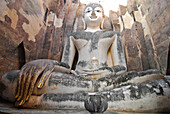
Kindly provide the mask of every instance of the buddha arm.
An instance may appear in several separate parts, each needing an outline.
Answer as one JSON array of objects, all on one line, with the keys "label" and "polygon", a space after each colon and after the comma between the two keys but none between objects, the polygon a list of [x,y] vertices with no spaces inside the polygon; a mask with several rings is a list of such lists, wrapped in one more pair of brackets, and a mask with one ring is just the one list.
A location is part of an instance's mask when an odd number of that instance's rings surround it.
[{"label": "buddha arm", "polygon": [[38,90],[42,91],[42,89],[51,75],[51,74],[53,71],[57,71],[61,72],[68,73],[70,72],[69,67],[67,64],[53,60],[45,59],[39,59],[27,63],[22,67],[19,73],[17,87],[17,92],[15,97],[16,99],[16,106],[20,106],[24,104],[29,99],[32,94],[39,94]]},{"label": "buddha arm", "polygon": [[73,62],[75,54],[75,46],[72,39],[75,37],[71,36],[68,36],[70,37],[67,37],[64,49],[62,57],[61,62],[68,64],[70,66],[70,70],[71,69]]},{"label": "buddha arm", "polygon": [[116,34],[112,37],[115,37],[113,42],[111,46],[111,51],[110,49],[111,53],[111,58],[113,62],[113,66],[112,69],[116,74],[120,74],[124,72],[126,72],[127,68],[126,66],[126,62],[124,50],[122,43],[122,41],[119,35],[117,34]]},{"label": "buddha arm", "polygon": [[[49,78],[52,72],[59,72],[70,73],[70,71],[73,61],[75,52],[75,48],[71,38],[69,37],[67,40],[64,51],[63,55],[62,62],[60,62],[53,60],[41,59],[32,61],[25,64],[21,69],[19,74],[17,91],[16,96],[17,102],[16,100],[16,105],[23,105],[29,99],[32,94],[38,94],[38,90],[43,90],[41,89],[45,86],[44,85]],[[30,87],[28,86],[31,85]],[[33,91],[34,89],[34,93]]]}]

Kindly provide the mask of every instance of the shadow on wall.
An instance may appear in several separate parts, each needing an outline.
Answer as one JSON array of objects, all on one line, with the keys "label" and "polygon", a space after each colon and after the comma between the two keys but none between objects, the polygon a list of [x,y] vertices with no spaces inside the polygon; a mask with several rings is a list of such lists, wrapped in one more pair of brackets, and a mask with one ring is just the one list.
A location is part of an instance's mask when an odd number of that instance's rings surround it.
[{"label": "shadow on wall", "polygon": [[17,48],[18,48],[18,54],[19,68],[20,68],[26,63],[25,54],[25,52],[23,42],[21,42]]},{"label": "shadow on wall", "polygon": [[170,75],[170,43],[169,46],[168,56],[167,67],[167,71],[166,75]]}]

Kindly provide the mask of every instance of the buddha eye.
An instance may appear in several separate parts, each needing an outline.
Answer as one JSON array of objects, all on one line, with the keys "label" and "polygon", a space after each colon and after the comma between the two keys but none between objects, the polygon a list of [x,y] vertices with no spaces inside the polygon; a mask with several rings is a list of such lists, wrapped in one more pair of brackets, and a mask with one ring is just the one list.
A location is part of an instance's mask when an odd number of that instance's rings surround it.
[{"label": "buddha eye", "polygon": [[89,10],[86,12],[89,13],[91,11]]},{"label": "buddha eye", "polygon": [[99,13],[102,11],[99,10],[95,10]]}]

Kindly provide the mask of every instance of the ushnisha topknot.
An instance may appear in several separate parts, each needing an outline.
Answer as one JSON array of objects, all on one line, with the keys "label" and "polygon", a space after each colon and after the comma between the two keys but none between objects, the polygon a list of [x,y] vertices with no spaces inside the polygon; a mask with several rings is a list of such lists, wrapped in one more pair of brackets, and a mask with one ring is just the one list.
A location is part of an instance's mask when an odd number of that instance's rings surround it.
[{"label": "ushnisha topknot", "polygon": [[104,17],[104,9],[102,5],[98,3],[89,3],[89,5],[88,3],[84,9],[84,14],[87,7],[92,7],[93,9],[97,7],[101,7],[102,9],[102,13]]}]

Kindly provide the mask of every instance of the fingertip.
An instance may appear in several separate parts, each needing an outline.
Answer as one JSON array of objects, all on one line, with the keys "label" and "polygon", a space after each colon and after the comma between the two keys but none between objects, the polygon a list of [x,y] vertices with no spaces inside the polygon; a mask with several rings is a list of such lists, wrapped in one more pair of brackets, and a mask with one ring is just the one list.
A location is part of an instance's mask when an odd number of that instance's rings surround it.
[{"label": "fingertip", "polygon": [[29,94],[26,98],[26,101],[30,100],[29,99]]},{"label": "fingertip", "polygon": [[43,83],[41,81],[38,85],[38,87],[40,90],[43,86]]},{"label": "fingertip", "polygon": [[15,98],[18,98],[19,96],[19,92],[18,90],[15,96]]},{"label": "fingertip", "polygon": [[38,87],[39,89],[43,87],[44,84],[43,84],[46,78],[46,75],[44,75],[38,85]]},{"label": "fingertip", "polygon": [[22,101],[18,104],[20,106],[24,104],[24,100],[20,100]]},{"label": "fingertip", "polygon": [[21,98],[21,97],[20,95],[17,99],[18,102]]},{"label": "fingertip", "polygon": [[15,99],[18,98],[18,93],[16,96],[15,94]]}]

